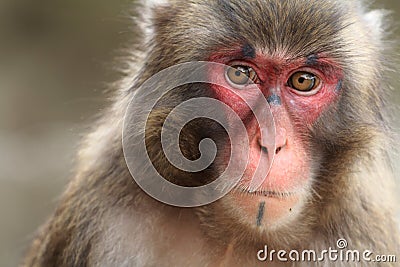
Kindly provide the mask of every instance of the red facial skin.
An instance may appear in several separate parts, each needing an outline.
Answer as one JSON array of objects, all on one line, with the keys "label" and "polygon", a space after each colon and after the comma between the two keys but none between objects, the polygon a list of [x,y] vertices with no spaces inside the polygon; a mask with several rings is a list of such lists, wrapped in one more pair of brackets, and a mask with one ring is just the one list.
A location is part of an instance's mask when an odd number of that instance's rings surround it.
[{"label": "red facial skin", "polygon": [[[265,202],[264,215],[259,220],[257,227],[261,225],[272,228],[298,213],[307,196],[308,188],[312,179],[312,160],[308,147],[312,141],[305,138],[310,128],[326,109],[338,99],[340,92],[337,88],[342,76],[342,70],[333,60],[318,55],[319,59],[311,65],[306,65],[306,58],[293,60],[277,57],[269,57],[259,53],[253,58],[242,58],[240,49],[230,55],[214,53],[209,61],[230,65],[242,65],[250,67],[255,70],[258,76],[257,87],[267,99],[273,93],[281,98],[281,104],[271,104],[270,107],[275,123],[276,130],[275,141],[277,149],[271,169],[261,186],[253,193],[244,193],[239,190],[234,190],[226,196],[225,201],[234,208],[240,218],[249,218],[249,223],[254,225],[255,218],[258,217],[260,203]],[[240,188],[247,188],[259,160],[266,156],[266,152],[261,150],[262,142],[259,126],[251,112],[249,106],[257,101],[253,89],[237,89],[230,84],[225,76],[226,68],[222,66],[214,68],[209,72],[210,80],[217,81],[225,86],[212,85],[212,90],[214,97],[228,105],[239,115],[246,127],[250,146],[249,164],[238,186]],[[288,85],[289,78],[297,71],[311,72],[320,78],[320,85],[315,91],[308,95],[303,95]],[[244,102],[243,98],[250,100],[248,105]]]}]

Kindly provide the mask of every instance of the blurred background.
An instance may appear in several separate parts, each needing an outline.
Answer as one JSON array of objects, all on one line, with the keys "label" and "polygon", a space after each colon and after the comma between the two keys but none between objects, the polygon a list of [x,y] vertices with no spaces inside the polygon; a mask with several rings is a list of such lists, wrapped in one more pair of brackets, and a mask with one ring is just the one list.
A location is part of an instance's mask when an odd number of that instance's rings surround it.
[{"label": "blurred background", "polygon": [[[54,208],[58,196],[62,191],[73,170],[75,153],[80,140],[88,130],[96,115],[108,104],[105,90],[110,89],[108,85],[121,77],[121,73],[113,67],[126,56],[121,50],[135,41],[135,27],[131,18],[135,4],[133,0],[70,0],[66,1],[48,0],[0,0],[0,266],[16,266],[37,228],[46,218]],[[378,0],[374,7],[390,9],[394,11],[391,16],[396,28],[392,36],[400,40],[400,9],[400,2],[395,0]],[[399,73],[391,74],[395,90],[392,98],[395,106],[400,103],[400,86]],[[396,112],[395,116],[396,131],[400,132],[400,113]],[[396,54],[400,53],[400,44],[395,40]],[[399,178],[400,167],[396,173]]]}]

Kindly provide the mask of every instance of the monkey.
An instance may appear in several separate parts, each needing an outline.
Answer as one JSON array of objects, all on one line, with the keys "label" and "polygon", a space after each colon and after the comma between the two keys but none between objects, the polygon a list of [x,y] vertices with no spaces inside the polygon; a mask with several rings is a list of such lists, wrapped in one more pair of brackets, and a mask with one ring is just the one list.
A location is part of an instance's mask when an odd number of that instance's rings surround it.
[{"label": "monkey", "polygon": [[[318,256],[327,255],[328,248],[365,252],[370,255],[394,255],[400,251],[399,227],[395,219],[395,201],[392,192],[394,177],[388,153],[393,147],[392,136],[387,102],[389,87],[386,75],[389,48],[386,43],[385,12],[370,9],[365,1],[323,0],[234,0],[168,0],[143,4],[143,42],[137,47],[124,80],[115,94],[114,101],[85,140],[79,153],[76,174],[65,190],[54,213],[39,230],[21,266],[300,266],[396,266],[394,262],[355,261],[320,259],[296,260],[290,251],[315,250]],[[210,195],[194,193],[181,196],[158,185],[157,175],[180,188],[196,189],[216,183],[222,186],[223,196],[213,197],[218,191],[215,186]],[[193,171],[182,169],[166,151],[175,142],[185,159],[194,163]],[[176,127],[179,134],[177,140],[163,143],[161,138]],[[160,199],[149,193],[149,188],[163,192],[171,198]],[[153,172],[149,174],[144,158],[150,161]],[[149,83],[155,75],[162,81]],[[266,250],[276,252],[272,260]],[[188,77],[195,82],[181,84]],[[179,105],[200,102],[178,109]],[[200,114],[197,118],[189,119],[194,112]],[[252,177],[260,177],[253,186]],[[203,167],[203,156],[208,165]],[[203,140],[213,140],[211,145]],[[223,175],[227,169],[234,171]]]}]

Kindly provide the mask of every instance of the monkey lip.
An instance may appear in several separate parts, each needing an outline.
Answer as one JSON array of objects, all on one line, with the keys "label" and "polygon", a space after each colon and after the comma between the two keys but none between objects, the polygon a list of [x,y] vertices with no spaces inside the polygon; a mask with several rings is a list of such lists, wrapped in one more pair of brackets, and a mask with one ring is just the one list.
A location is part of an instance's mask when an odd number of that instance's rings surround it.
[{"label": "monkey lip", "polygon": [[252,192],[246,189],[242,188],[240,188],[239,192],[255,196],[260,196],[274,198],[284,198],[291,197],[297,194],[299,192],[281,192],[266,190],[257,190]]}]

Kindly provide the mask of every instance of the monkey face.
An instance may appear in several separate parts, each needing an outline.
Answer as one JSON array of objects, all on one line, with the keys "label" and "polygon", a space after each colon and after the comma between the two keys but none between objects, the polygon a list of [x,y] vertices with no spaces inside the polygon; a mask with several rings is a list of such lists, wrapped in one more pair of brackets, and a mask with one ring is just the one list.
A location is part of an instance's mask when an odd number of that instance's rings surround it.
[{"label": "monkey face", "polygon": [[[248,225],[262,229],[271,230],[296,218],[307,199],[314,176],[313,168],[319,164],[318,159],[312,152],[310,148],[313,141],[310,135],[310,129],[322,112],[336,103],[340,95],[337,86],[341,79],[341,68],[335,68],[335,63],[325,59],[319,60],[317,55],[311,56],[316,59],[310,65],[310,60],[306,58],[290,61],[286,58],[268,56],[250,45],[246,44],[230,54],[218,55],[212,55],[210,59],[232,67],[217,67],[210,70],[209,75],[221,85],[212,85],[211,89],[215,98],[225,103],[237,113],[246,127],[249,147],[249,159],[244,174],[236,187],[223,199],[232,210],[232,214],[236,214],[238,220]],[[258,108],[270,109],[275,124],[274,151],[266,149],[270,137],[262,137],[262,132],[267,131],[262,124],[258,123],[252,111]],[[264,173],[264,180],[256,190],[250,190],[250,184],[255,175],[258,166],[269,158],[273,157],[273,162],[270,169]],[[259,97],[264,97],[267,101],[267,106],[257,108],[257,102]],[[253,57],[247,57],[250,49]],[[261,95],[254,92],[259,91]]]}]

